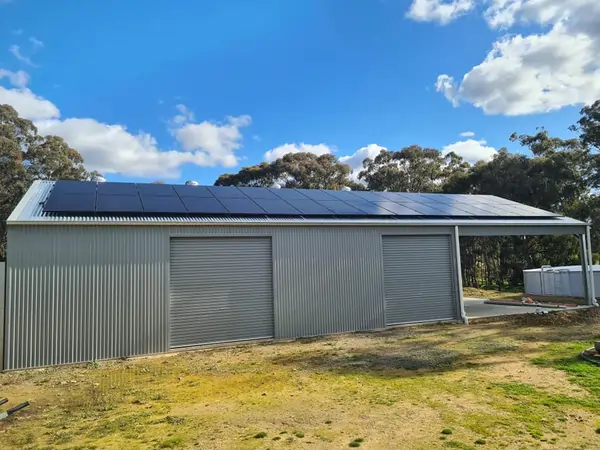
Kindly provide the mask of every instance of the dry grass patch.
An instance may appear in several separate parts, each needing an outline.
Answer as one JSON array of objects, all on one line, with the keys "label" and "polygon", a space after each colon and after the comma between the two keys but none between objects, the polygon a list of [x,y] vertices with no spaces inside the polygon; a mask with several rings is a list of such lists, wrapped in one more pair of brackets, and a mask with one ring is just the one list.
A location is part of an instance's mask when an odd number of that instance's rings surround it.
[{"label": "dry grass patch", "polygon": [[[449,448],[594,448],[600,419],[600,368],[577,361],[576,354],[600,334],[600,321],[594,312],[590,317],[572,313],[555,325],[544,316],[541,323],[529,323],[515,317],[479,325],[437,325],[395,329],[377,333],[359,333],[276,344],[216,349],[140,359],[0,374],[0,392],[15,401],[30,400],[33,406],[0,425],[2,449],[58,448],[139,449],[174,448],[248,449],[269,448],[347,448],[353,441],[362,448],[444,449]],[[447,428],[452,434],[440,433]]]}]

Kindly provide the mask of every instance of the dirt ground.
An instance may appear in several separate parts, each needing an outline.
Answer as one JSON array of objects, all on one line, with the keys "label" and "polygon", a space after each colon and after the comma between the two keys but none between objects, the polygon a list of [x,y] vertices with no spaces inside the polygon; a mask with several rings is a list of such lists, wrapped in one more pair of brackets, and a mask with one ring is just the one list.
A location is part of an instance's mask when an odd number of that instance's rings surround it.
[{"label": "dirt ground", "polygon": [[544,303],[560,303],[580,305],[586,304],[585,299],[576,297],[560,296],[528,295],[518,291],[500,291],[484,289],[480,289],[471,287],[464,287],[463,291],[464,297],[479,298],[497,300],[521,300],[522,297],[526,296],[537,302]]},{"label": "dirt ground", "polygon": [[10,397],[11,405],[28,399],[33,406],[0,423],[0,449],[153,449],[157,448],[248,449],[336,449],[354,447],[369,449],[499,449],[600,449],[600,368],[578,359],[577,354],[600,336],[600,316],[595,309],[576,312],[559,312],[549,317],[521,319],[517,317],[470,325],[435,325],[395,329],[374,333],[358,333],[280,343],[241,346],[126,360],[0,374],[0,396]]}]

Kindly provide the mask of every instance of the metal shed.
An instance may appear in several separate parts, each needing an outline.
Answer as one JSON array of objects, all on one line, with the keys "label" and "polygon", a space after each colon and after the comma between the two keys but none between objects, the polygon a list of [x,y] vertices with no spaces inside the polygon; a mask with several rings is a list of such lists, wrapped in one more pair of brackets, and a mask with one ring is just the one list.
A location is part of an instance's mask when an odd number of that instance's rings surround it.
[{"label": "metal shed", "polygon": [[586,275],[591,257],[588,224],[564,217],[515,218],[433,217],[426,215],[416,218],[366,216],[362,217],[255,216],[167,214],[115,215],[106,214],[74,215],[48,213],[44,209],[55,182],[36,180],[8,220],[8,241],[6,291],[0,331],[3,369],[17,369],[166,352],[192,346],[259,339],[282,339],[353,331],[381,329],[391,325],[444,321],[467,321],[462,300],[459,236],[534,235],[579,235],[581,244],[585,294],[588,304],[596,304],[594,288]]}]

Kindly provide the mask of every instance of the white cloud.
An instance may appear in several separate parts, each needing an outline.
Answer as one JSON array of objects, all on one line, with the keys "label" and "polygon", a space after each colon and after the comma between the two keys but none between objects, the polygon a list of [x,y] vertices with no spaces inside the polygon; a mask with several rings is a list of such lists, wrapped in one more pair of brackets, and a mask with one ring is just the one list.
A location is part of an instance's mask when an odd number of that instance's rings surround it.
[{"label": "white cloud", "polygon": [[235,117],[227,116],[225,123],[220,123],[205,121],[198,123],[193,123],[194,115],[183,105],[178,105],[179,113],[172,122],[171,132],[185,151],[198,153],[204,155],[205,159],[201,165],[212,166],[220,165],[226,167],[232,167],[238,165],[238,158],[235,151],[241,147],[243,137],[240,129],[251,125],[251,117],[247,115]]},{"label": "white cloud", "polygon": [[29,36],[29,41],[32,45],[35,51],[36,50],[44,47],[44,42],[38,39],[33,36],[31,36],[30,38]]},{"label": "white cloud", "polygon": [[322,144],[289,143],[284,144],[268,151],[264,154],[265,160],[270,162],[282,157],[289,153],[295,153],[306,152],[315,154],[320,156],[326,154],[333,153],[333,149],[325,144],[321,143]]},{"label": "white cloud", "polygon": [[475,0],[413,0],[409,10],[406,14],[407,17],[416,21],[425,22],[437,22],[440,24],[445,25],[449,23],[472,10],[475,6]]},{"label": "white cloud", "polygon": [[506,35],[496,41],[484,61],[465,74],[460,84],[447,74],[438,76],[436,89],[456,106],[461,101],[473,104],[488,114],[500,114],[512,116],[552,111],[567,106],[589,103],[600,97],[600,2],[596,0],[493,0],[483,15],[492,28],[507,28],[519,24],[537,25],[543,32],[527,35]]},{"label": "white cloud", "polygon": [[[144,132],[132,133],[122,125],[106,124],[90,118],[61,118],[59,109],[51,102],[33,93],[28,89],[7,89],[0,86],[0,104],[9,104],[15,108],[21,116],[32,120],[42,135],[51,134],[60,136],[72,147],[78,150],[84,158],[86,167],[90,170],[97,170],[104,174],[119,173],[124,175],[144,177],[177,178],[180,174],[180,167],[185,164],[192,164],[200,166],[211,166],[237,162],[233,151],[240,147],[241,136],[238,127],[250,124],[250,118],[246,116],[228,118],[225,126],[206,122],[199,124],[186,123],[183,127],[171,131],[185,133],[185,126],[201,126],[205,132],[200,134],[202,142],[193,145],[185,139],[186,145],[185,151],[175,150],[161,151],[154,137]],[[191,133],[193,137],[198,135]]]},{"label": "white cloud", "polygon": [[489,162],[497,152],[493,147],[486,146],[486,140],[478,140],[468,139],[466,140],[457,142],[446,146],[442,149],[442,153],[444,156],[451,152],[453,152],[461,157],[466,161],[473,164],[481,160]]},{"label": "white cloud", "polygon": [[30,58],[25,55],[21,54],[20,46],[16,45],[12,45],[9,47],[9,51],[15,58],[24,63],[34,67],[37,67],[32,61]]},{"label": "white cloud", "polygon": [[183,104],[179,104],[175,107],[179,113],[173,117],[172,122],[175,124],[182,124],[188,122],[192,122],[195,120],[194,113],[190,110]]},{"label": "white cloud", "polygon": [[460,136],[463,137],[474,137],[475,135],[475,133],[471,131],[467,131],[460,133]]},{"label": "white cloud", "polygon": [[24,71],[20,70],[16,72],[12,72],[4,69],[0,69],[0,80],[3,78],[7,78],[11,84],[15,87],[21,88],[25,88],[29,82],[30,78],[28,73]]},{"label": "white cloud", "polygon": [[459,104],[459,99],[456,84],[454,80],[451,76],[443,74],[445,75],[439,75],[435,84],[435,87],[437,91],[442,93],[453,105],[456,108]]},{"label": "white cloud", "polygon": [[[14,30],[12,30],[11,33],[17,36],[19,36],[23,34],[24,30],[20,28]],[[0,5],[2,1],[3,0],[0,0]]]},{"label": "white cloud", "polygon": [[370,144],[357,150],[353,155],[343,156],[339,158],[340,162],[344,163],[350,166],[352,170],[351,178],[355,181],[358,181],[358,176],[359,172],[363,169],[362,163],[364,159],[369,158],[373,159],[383,150],[388,150],[384,147],[380,146],[376,144]]},{"label": "white cloud", "polygon": [[14,107],[21,116],[25,118],[33,121],[53,119],[59,117],[60,113],[57,107],[49,101],[36,95],[28,89],[6,89],[0,85],[0,104],[8,104]]},{"label": "white cloud", "polygon": [[99,122],[93,119],[72,118],[64,120],[37,121],[36,125],[41,133],[61,136],[72,147],[78,150],[84,157],[86,168],[97,170],[104,174],[119,173],[132,176],[147,177],[161,177],[170,178],[179,176],[179,168],[184,164],[189,163],[201,166],[211,165],[212,161],[208,155],[202,152],[160,151],[156,141],[150,134],[140,132],[136,134],[130,133],[123,125],[110,125]]}]

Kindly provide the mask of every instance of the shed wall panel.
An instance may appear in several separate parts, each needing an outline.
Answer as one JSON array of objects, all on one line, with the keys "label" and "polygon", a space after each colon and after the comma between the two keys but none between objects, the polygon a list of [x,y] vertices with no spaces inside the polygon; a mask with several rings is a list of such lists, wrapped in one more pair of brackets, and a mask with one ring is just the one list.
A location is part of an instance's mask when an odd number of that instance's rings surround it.
[{"label": "shed wall panel", "polygon": [[276,299],[275,310],[276,337],[285,338],[312,336],[350,331],[384,328],[383,299],[383,277],[381,261],[380,234],[376,229],[364,228],[303,228],[283,228],[277,231],[277,238],[274,242],[274,274]]},{"label": "shed wall panel", "polygon": [[[249,225],[114,226],[90,225],[14,225],[9,227],[6,316],[5,368],[10,369],[114,358],[125,356],[165,352],[170,349],[169,322],[170,239],[176,237],[211,236],[270,236],[272,241],[275,338],[289,338],[385,327],[381,234],[417,234],[420,230],[414,227],[340,227]],[[428,227],[428,234],[451,234],[452,227]]]},{"label": "shed wall panel", "polygon": [[5,309],[5,280],[6,262],[0,262],[0,370],[4,370],[4,360],[3,356],[4,348],[4,335],[5,337],[4,329],[5,317],[4,313]]},{"label": "shed wall panel", "polygon": [[50,365],[112,358],[160,352],[168,350],[168,304],[164,301],[169,292],[165,274],[168,267],[168,242],[157,238],[156,230],[151,228],[121,229],[97,226],[64,228],[58,227],[9,227],[7,285],[5,361],[7,369]]}]

